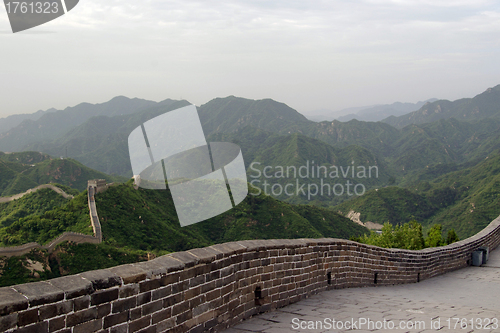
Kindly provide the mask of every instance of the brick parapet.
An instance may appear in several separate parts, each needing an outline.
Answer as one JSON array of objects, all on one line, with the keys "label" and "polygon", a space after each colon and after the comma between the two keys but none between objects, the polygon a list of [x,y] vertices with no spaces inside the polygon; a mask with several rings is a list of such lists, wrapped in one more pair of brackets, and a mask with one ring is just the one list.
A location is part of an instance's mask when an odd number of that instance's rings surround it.
[{"label": "brick parapet", "polygon": [[104,333],[133,332],[213,332],[220,331],[256,314],[276,309],[328,289],[409,283],[413,283],[469,265],[472,252],[480,246],[497,247],[500,242],[500,218],[496,218],[487,228],[470,238],[447,246],[417,251],[381,248],[339,239],[256,240],[225,243],[203,248],[174,253],[145,262],[131,264],[59,278],[47,281],[0,288],[0,330],[11,332],[97,332]]}]

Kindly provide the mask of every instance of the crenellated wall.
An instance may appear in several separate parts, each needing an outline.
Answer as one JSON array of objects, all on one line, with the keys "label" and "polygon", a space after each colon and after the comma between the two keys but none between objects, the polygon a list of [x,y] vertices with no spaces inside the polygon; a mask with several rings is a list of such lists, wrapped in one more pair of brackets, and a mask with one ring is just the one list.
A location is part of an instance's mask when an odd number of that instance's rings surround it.
[{"label": "crenellated wall", "polygon": [[0,288],[0,331],[16,332],[99,333],[214,332],[224,329],[256,314],[282,307],[327,289],[407,283],[413,283],[469,265],[472,251],[483,245],[493,249],[500,243],[500,218],[496,218],[489,226],[473,237],[444,247],[416,251],[380,248],[345,240],[335,239],[262,240],[233,242],[166,255],[149,261],[79,274],[46,281]]}]

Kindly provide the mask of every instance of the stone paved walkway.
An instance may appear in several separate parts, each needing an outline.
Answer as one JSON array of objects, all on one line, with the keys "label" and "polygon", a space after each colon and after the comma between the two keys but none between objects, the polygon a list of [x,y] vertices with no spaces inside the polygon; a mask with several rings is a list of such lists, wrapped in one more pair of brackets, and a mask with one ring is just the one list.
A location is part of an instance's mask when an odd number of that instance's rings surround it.
[{"label": "stone paved walkway", "polygon": [[[314,295],[309,298],[272,312],[259,315],[223,332],[226,333],[240,333],[257,332],[274,333],[297,332],[428,332],[500,332],[500,249],[491,252],[488,263],[480,267],[469,267],[414,284],[333,290]],[[345,324],[356,324],[357,329],[344,329],[331,328],[332,318]],[[491,323],[487,328],[481,327],[488,323]],[[463,329],[461,323],[455,319],[462,320]],[[322,327],[316,322],[322,322]],[[395,325],[392,330],[391,322]]]}]

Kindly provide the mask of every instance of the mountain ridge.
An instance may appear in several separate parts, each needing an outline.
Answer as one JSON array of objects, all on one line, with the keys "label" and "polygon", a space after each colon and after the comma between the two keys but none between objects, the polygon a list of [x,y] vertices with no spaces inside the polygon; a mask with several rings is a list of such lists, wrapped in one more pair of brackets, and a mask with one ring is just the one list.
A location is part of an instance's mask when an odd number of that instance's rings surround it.
[{"label": "mountain ridge", "polygon": [[478,120],[493,117],[500,118],[500,85],[495,86],[487,89],[483,92],[471,98],[464,98],[453,101],[444,100],[440,100],[424,105],[418,110],[399,117],[389,117],[381,121],[398,128],[402,128],[411,124],[422,124],[453,117],[457,119],[468,121]]}]

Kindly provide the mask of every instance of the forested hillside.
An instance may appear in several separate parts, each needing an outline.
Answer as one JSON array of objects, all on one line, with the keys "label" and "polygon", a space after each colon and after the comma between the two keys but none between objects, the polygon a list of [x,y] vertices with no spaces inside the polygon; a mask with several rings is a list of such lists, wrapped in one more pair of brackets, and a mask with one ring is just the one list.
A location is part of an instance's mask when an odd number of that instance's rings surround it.
[{"label": "forested hillside", "polygon": [[115,176],[110,176],[98,171],[92,169],[73,159],[59,158],[53,158],[48,155],[34,152],[11,153],[7,154],[0,152],[0,196],[9,196],[20,193],[43,184],[53,183],[57,183],[81,190],[85,189],[89,179],[98,179],[105,178],[109,181],[123,181],[127,178]]},{"label": "forested hillside", "polygon": [[[103,178],[117,185],[95,196],[103,233],[104,244],[64,244],[52,255],[40,251],[18,258],[5,260],[0,284],[13,283],[11,271],[19,271],[25,282],[35,278],[27,258],[45,263],[46,269],[37,273],[42,278],[141,260],[151,256],[229,241],[251,239],[318,237],[351,238],[368,234],[368,230],[345,217],[350,213],[359,213],[360,220],[401,226],[413,220],[423,225],[424,235],[435,224],[442,225],[443,238],[453,228],[462,240],[478,232],[500,213],[500,120],[497,99],[500,87],[495,87],[474,98],[452,102],[438,101],[424,105],[420,110],[403,117],[397,128],[383,122],[339,121],[312,122],[285,104],[268,99],[256,101],[232,96],[215,99],[197,108],[208,142],[226,141],[238,144],[242,150],[251,194],[234,209],[206,221],[181,229],[168,191],[133,190],[127,140],[132,130],[146,121],[164,113],[188,105],[187,101],[166,100],[159,103],[118,98],[102,105],[82,105],[69,109],[45,114],[35,121],[27,120],[19,125],[21,139],[17,140],[18,132],[11,130],[0,135],[0,146],[26,151],[0,154],[0,196],[10,196],[46,183],[58,183],[74,195],[74,199],[65,199],[49,189],[27,195],[18,200],[0,204],[0,241],[4,247],[32,242],[46,243],[67,230],[91,234],[86,189],[88,179]],[[41,126],[55,114],[69,120],[68,125],[50,133],[51,127]],[[95,262],[88,262],[83,258],[91,252],[97,253]],[[85,116],[77,115],[83,109],[92,111]]]},{"label": "forested hillside", "polygon": [[360,218],[363,222],[370,221],[382,224],[388,222],[394,225],[406,223],[412,220],[416,220],[426,226],[433,224],[441,224],[445,232],[453,228],[461,238],[469,237],[481,230],[500,214],[500,151],[495,151],[477,165],[458,171],[447,173],[430,181],[422,181],[414,183],[406,188],[394,187],[388,187],[370,191],[363,196],[343,203],[334,208],[345,214],[352,210],[361,213]]},{"label": "forested hillside", "polygon": [[[17,284],[35,277],[27,273],[27,259],[36,257],[38,261],[46,263],[46,270],[36,273],[42,277],[50,277],[87,270],[107,267],[126,262],[140,260],[146,258],[148,253],[160,254],[210,245],[230,241],[253,239],[334,237],[347,239],[354,236],[360,236],[369,230],[330,210],[312,206],[287,204],[265,195],[250,195],[234,209],[203,222],[181,229],[169,191],[146,190],[142,189],[135,190],[130,181],[125,184],[112,186],[107,191],[96,196],[96,202],[103,233],[103,243],[98,245],[86,244],[74,245],[62,244],[58,250],[49,255],[45,251],[35,250],[30,254],[18,258],[4,259],[4,266],[0,279],[0,285],[6,285],[11,277],[6,271],[10,267],[23,271],[24,280],[15,280]],[[90,223],[86,191],[77,194],[74,199],[65,199],[50,189],[44,189],[24,196],[20,199],[8,203],[0,204],[0,245],[11,246],[34,242],[45,244],[67,230],[92,235]],[[91,263],[87,262],[88,251],[95,251],[99,254],[97,260]],[[127,254],[135,259],[126,259]]]}]

